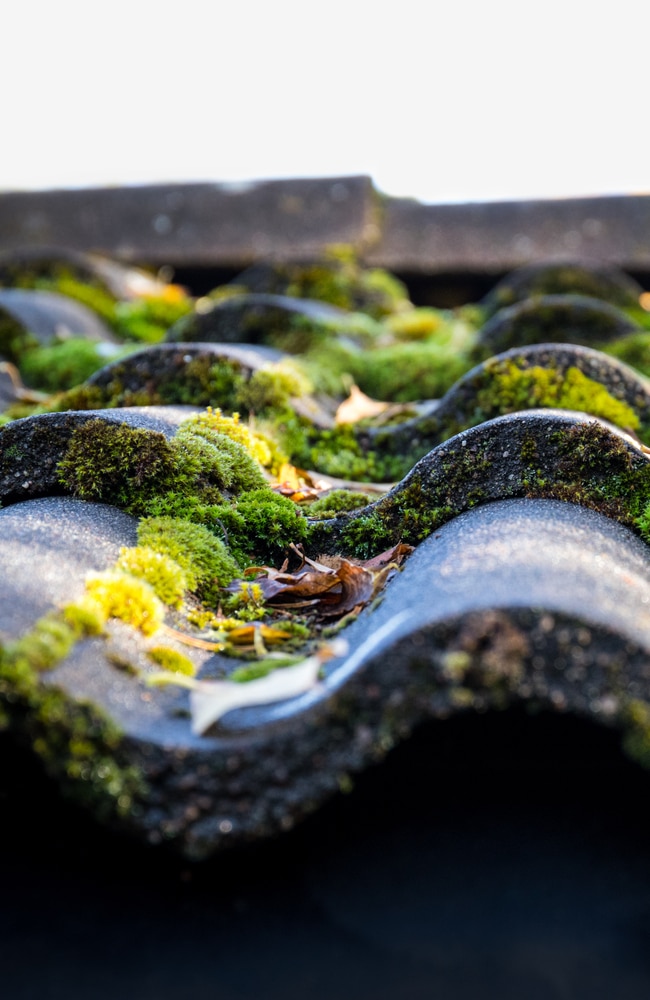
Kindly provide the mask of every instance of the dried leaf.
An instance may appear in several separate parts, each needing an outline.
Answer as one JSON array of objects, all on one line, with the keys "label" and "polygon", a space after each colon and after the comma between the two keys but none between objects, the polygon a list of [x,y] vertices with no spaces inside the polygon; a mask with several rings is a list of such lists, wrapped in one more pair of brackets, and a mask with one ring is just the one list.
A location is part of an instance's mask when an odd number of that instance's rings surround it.
[{"label": "dried leaf", "polygon": [[316,653],[298,664],[279,668],[267,676],[244,683],[228,681],[193,681],[190,692],[190,708],[192,719],[192,730],[195,735],[201,735],[228,712],[236,708],[273,703],[297,696],[317,686],[320,667],[329,657],[345,655],[348,644],[341,640],[324,647]]},{"label": "dried leaf", "polygon": [[341,403],[336,412],[335,420],[337,424],[354,423],[363,419],[376,416],[384,412],[392,404],[373,399],[361,391],[357,385],[352,384],[349,397]]},{"label": "dried leaf", "polygon": [[339,592],[335,594],[331,593],[323,597],[319,604],[318,612],[322,617],[341,616],[356,608],[365,605],[373,597],[374,589],[374,573],[343,558],[336,574],[341,586]]},{"label": "dried leaf", "polygon": [[391,549],[385,551],[361,563],[366,568],[375,571],[383,568],[387,565],[392,563],[398,565],[411,553],[414,551],[414,547],[405,543],[400,542]]}]

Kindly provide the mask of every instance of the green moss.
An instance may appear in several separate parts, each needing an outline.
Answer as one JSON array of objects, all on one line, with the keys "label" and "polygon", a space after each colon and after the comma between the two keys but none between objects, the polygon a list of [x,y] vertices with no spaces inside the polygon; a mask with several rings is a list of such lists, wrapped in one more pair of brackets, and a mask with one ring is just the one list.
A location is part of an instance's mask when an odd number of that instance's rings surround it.
[{"label": "green moss", "polygon": [[24,352],[20,365],[22,376],[28,385],[50,392],[57,392],[68,389],[84,381],[94,372],[106,364],[106,356],[102,349],[104,345],[99,345],[89,340],[73,338],[49,345],[40,347]]},{"label": "green moss", "polygon": [[90,420],[78,427],[72,435],[65,455],[58,465],[59,479],[72,494],[85,500],[110,503],[134,513],[143,512],[149,498],[171,487],[175,468],[175,452],[163,434],[98,419]]},{"label": "green moss", "polygon": [[241,573],[240,567],[229,553],[224,543],[204,526],[169,517],[148,517],[140,520],[138,527],[138,540],[140,544],[167,556],[179,565],[185,574],[189,589],[203,591],[226,586]]},{"label": "green moss", "polygon": [[178,563],[167,555],[146,546],[138,546],[131,548],[122,548],[120,556],[116,564],[117,570],[145,580],[153,589],[159,599],[164,603],[177,608],[182,606],[184,592],[187,588],[187,577]]},{"label": "green moss", "polygon": [[285,667],[294,665],[300,661],[300,657],[293,656],[291,657],[277,657],[255,661],[249,664],[237,668],[229,675],[228,680],[240,683],[244,683],[264,677],[277,670]]},{"label": "green moss", "polygon": [[244,564],[250,562],[250,557],[254,555],[256,560],[268,561],[272,563],[283,555],[291,542],[299,543],[306,538],[306,522],[299,508],[290,500],[265,487],[242,494],[232,505],[217,505],[214,509],[214,516],[225,528],[229,546]]},{"label": "green moss", "polygon": [[625,706],[622,717],[624,729],[623,748],[626,753],[645,768],[650,768],[650,705],[639,699],[631,699]]},{"label": "green moss", "polygon": [[162,624],[164,616],[164,609],[153,588],[144,580],[116,571],[111,571],[89,577],[86,582],[86,588],[91,598],[98,603],[106,617],[115,617],[140,630],[145,635],[152,635]]},{"label": "green moss", "polygon": [[78,631],[61,616],[53,612],[39,619],[34,625],[29,633],[6,647],[6,654],[9,660],[15,664],[23,662],[28,665],[30,671],[41,672],[52,668],[69,653],[79,635]]},{"label": "green moss", "polygon": [[267,290],[300,298],[318,299],[349,311],[361,310],[376,318],[401,310],[410,304],[406,287],[396,277],[381,269],[364,269],[359,265],[354,250],[347,246],[331,246],[322,261],[311,264],[276,265]]},{"label": "green moss", "polygon": [[[361,515],[350,522],[342,528],[339,534],[340,547],[342,552],[351,553],[361,559],[367,559],[388,548],[399,540],[391,528],[377,511],[373,510],[366,515]],[[314,525],[310,532],[310,542],[312,546],[318,537]]]},{"label": "green moss", "polygon": [[[243,447],[249,456],[261,465],[267,467],[273,463],[273,449],[272,445],[265,436],[255,432],[252,428],[242,423],[237,411],[230,416],[225,416],[220,408],[213,408],[209,406],[205,412],[193,416],[182,426],[198,433],[209,432],[209,440],[215,434],[223,435]],[[253,482],[255,476],[248,477],[252,485],[241,488],[253,488],[260,484],[259,470],[256,470],[257,482]]]},{"label": "green moss", "polygon": [[604,346],[602,349],[606,352],[638,370],[647,377],[650,377],[650,333],[645,330],[627,336]]},{"label": "green moss", "polygon": [[310,504],[308,508],[308,517],[313,518],[328,518],[345,511],[355,510],[366,506],[370,501],[370,497],[366,494],[346,489],[334,489]]},{"label": "green moss", "polygon": [[173,648],[165,646],[157,646],[149,649],[147,653],[150,659],[166,671],[177,673],[188,676],[194,676],[196,672],[196,668],[190,659]]},{"label": "green moss", "polygon": [[114,816],[127,817],[145,788],[142,772],[125,762],[121,749],[121,733],[99,709],[91,704],[74,702],[56,687],[44,686],[39,676],[43,670],[51,669],[70,652],[76,640],[95,632],[97,621],[71,611],[71,606],[60,615],[54,611],[36,622],[31,631],[16,641],[0,648],[0,713],[6,726],[16,723],[50,773],[57,776],[72,792],[104,818]]},{"label": "green moss", "polygon": [[73,630],[78,637],[102,635],[107,617],[102,606],[87,595],[77,601],[66,605],[62,611],[63,619]]},{"label": "green moss", "polygon": [[570,367],[564,372],[551,368],[536,366],[521,368],[512,360],[486,364],[486,373],[489,377],[489,383],[476,394],[482,420],[497,415],[537,407],[556,408],[583,411],[610,421],[626,429],[636,430],[639,426],[638,416],[628,404],[616,398],[600,383],[588,377],[576,367]]},{"label": "green moss", "polygon": [[235,406],[248,413],[263,414],[270,410],[281,410],[287,407],[291,398],[304,396],[311,391],[311,385],[297,366],[292,366],[286,361],[277,365],[265,367],[253,372],[248,381],[243,381],[237,389]]}]

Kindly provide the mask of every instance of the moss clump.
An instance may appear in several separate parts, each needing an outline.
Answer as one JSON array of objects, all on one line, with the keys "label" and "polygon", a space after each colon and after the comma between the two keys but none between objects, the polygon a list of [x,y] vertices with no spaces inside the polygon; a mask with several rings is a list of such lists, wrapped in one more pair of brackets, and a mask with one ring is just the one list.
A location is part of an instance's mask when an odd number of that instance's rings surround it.
[{"label": "moss clump", "polygon": [[442,311],[426,307],[421,308],[414,308],[389,317],[385,321],[386,326],[398,341],[414,341],[427,340],[442,332],[447,324],[446,316]]},{"label": "moss clump", "polygon": [[16,665],[23,663],[32,671],[41,672],[52,668],[69,653],[80,634],[79,629],[58,614],[53,612],[39,619],[25,636],[6,647],[6,657]]},{"label": "moss clump", "polygon": [[78,636],[95,636],[102,635],[107,617],[102,606],[87,595],[64,607],[62,613],[64,620]]},{"label": "moss clump", "polygon": [[370,503],[370,498],[366,494],[346,489],[334,489],[310,504],[308,508],[308,517],[313,518],[328,518],[333,517],[342,512],[360,509]]},{"label": "moss clump", "polygon": [[[211,426],[212,414],[191,419],[183,423],[174,438],[169,442],[163,434],[98,419],[89,420],[74,431],[64,456],[58,466],[59,478],[72,494],[86,500],[111,503],[137,515],[171,513],[194,520],[197,508],[220,502],[225,496],[261,487],[266,482],[258,464],[242,444]],[[231,417],[230,424],[234,427],[238,423]],[[247,430],[239,425],[242,435]]]},{"label": "moss clump", "polygon": [[639,699],[632,699],[625,706],[622,717],[624,727],[623,748],[626,753],[645,768],[650,768],[650,705]]},{"label": "moss clump", "polygon": [[216,588],[225,587],[240,574],[241,569],[222,542],[205,526],[170,517],[146,517],[140,520],[138,527],[138,540],[140,544],[165,555],[180,566],[185,575],[189,589],[203,592]]},{"label": "moss clump", "polygon": [[243,565],[249,564],[252,556],[257,560],[273,561],[281,557],[291,542],[300,543],[306,538],[306,522],[299,508],[293,502],[266,487],[244,493],[230,505],[218,505],[213,508],[213,517],[225,530],[230,548]]},{"label": "moss clump", "polygon": [[295,665],[300,661],[300,657],[293,656],[291,657],[277,657],[255,661],[249,664],[237,668],[229,675],[228,680],[240,683],[244,683],[265,677],[276,670]]},{"label": "moss clump", "polygon": [[96,419],[84,423],[73,432],[64,457],[58,464],[59,479],[73,495],[85,500],[110,503],[136,514],[146,509],[147,500],[171,487],[175,470],[175,452],[163,434]]},{"label": "moss clump", "polygon": [[286,361],[275,365],[256,370],[247,381],[242,381],[236,393],[236,406],[249,413],[264,414],[271,410],[280,410],[286,408],[291,398],[303,396],[312,390],[309,380],[300,371],[297,366],[290,366]]},{"label": "moss clump", "polygon": [[191,311],[192,301],[178,286],[168,285],[160,295],[143,297],[130,301],[120,301],[97,282],[91,279],[81,280],[71,272],[69,268],[62,267],[54,270],[51,274],[21,281],[21,286],[53,291],[74,299],[92,310],[104,319],[121,338],[138,342],[153,343],[161,341],[172,324]]},{"label": "moss clump", "polygon": [[139,546],[131,548],[122,548],[115,568],[119,571],[144,580],[152,587],[158,598],[166,604],[178,608],[182,606],[184,592],[187,588],[187,578],[179,564],[167,555],[146,546]]},{"label": "moss clump", "polygon": [[164,609],[153,588],[144,580],[116,571],[111,571],[89,577],[85,585],[90,596],[101,608],[106,617],[115,617],[138,629],[145,635],[152,635],[162,624],[164,616]]},{"label": "moss clump", "polygon": [[[106,346],[84,339],[73,338],[23,352],[20,364],[21,374],[28,385],[50,392],[66,390],[83,382],[94,372],[106,364]],[[119,350],[110,350],[113,355]]]},{"label": "moss clump", "polygon": [[[192,416],[182,427],[196,434],[203,434],[211,440],[213,434],[223,435],[243,447],[248,455],[261,465],[267,467],[271,465],[273,460],[273,450],[272,445],[265,436],[258,434],[245,424],[241,423],[239,414],[236,412],[229,416],[224,415],[221,409],[208,406],[205,412]],[[257,482],[253,485],[241,488],[253,488],[260,483],[259,470],[256,469]],[[252,483],[255,477],[251,475],[248,480]]]},{"label": "moss clump", "polygon": [[486,373],[489,377],[490,383],[476,393],[482,419],[493,416],[536,407],[556,408],[583,411],[610,421],[624,428],[635,430],[639,428],[639,418],[628,404],[614,397],[602,384],[591,379],[576,367],[570,367],[564,372],[551,368],[536,366],[521,368],[512,360],[486,364]]},{"label": "moss clump", "polygon": [[115,815],[127,817],[144,789],[144,782],[140,771],[124,761],[121,752],[121,733],[95,705],[74,703],[58,688],[43,685],[39,676],[42,671],[51,669],[68,654],[77,640],[94,633],[99,619],[78,613],[72,604],[61,613],[52,612],[37,621],[31,631],[16,641],[0,647],[0,714],[6,727],[19,718],[21,731],[30,741],[33,749],[43,761],[48,771],[63,780],[79,798],[91,805],[96,813],[106,818]]},{"label": "moss clump", "polygon": [[196,667],[188,657],[174,649],[166,646],[157,646],[149,649],[147,654],[152,661],[166,671],[181,674],[187,676],[194,676],[196,672]]}]

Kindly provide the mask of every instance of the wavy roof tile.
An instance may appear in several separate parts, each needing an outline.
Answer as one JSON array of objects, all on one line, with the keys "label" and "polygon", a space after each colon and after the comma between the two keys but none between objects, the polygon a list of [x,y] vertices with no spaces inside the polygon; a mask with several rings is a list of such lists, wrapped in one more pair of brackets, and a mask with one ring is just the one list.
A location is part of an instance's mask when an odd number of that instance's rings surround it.
[{"label": "wavy roof tile", "polygon": [[[413,305],[406,284],[373,265],[399,259],[401,276],[451,267],[444,253],[435,265],[416,241],[399,257],[395,233],[370,231],[379,224],[375,197],[362,178],[234,192],[213,188],[98,193],[92,231],[66,213],[76,193],[43,195],[41,229],[24,251],[33,196],[0,197],[6,234],[0,272],[0,565],[0,708],[4,724],[43,759],[51,776],[107,821],[153,844],[168,843],[193,859],[224,847],[285,832],[426,721],[517,705],[581,716],[620,733],[624,749],[643,764],[650,762],[649,628],[650,540],[650,327],[642,285],[611,266],[614,257],[638,274],[647,266],[643,255],[603,253],[606,265],[538,263],[505,276],[484,299],[446,308]],[[129,264],[143,262],[246,269],[197,294]],[[117,208],[135,199],[140,215],[128,240]],[[450,240],[455,266],[475,271],[478,263]],[[197,214],[206,201],[220,206],[213,229]],[[605,201],[582,206],[591,218],[614,209]],[[395,204],[383,218],[416,213],[416,207]],[[487,276],[505,264],[492,257],[482,265]],[[583,230],[596,248],[597,226]]]}]

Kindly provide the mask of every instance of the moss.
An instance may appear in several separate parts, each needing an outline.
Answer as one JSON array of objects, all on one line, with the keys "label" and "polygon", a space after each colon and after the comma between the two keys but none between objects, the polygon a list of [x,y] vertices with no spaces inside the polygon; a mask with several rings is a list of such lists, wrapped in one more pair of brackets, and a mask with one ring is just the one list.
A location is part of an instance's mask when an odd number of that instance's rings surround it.
[{"label": "moss", "polygon": [[140,630],[145,635],[152,635],[162,624],[164,616],[164,609],[153,588],[144,580],[116,571],[90,576],[86,582],[86,588],[91,598],[98,603],[106,617],[115,617]]},{"label": "moss", "polygon": [[237,280],[251,290],[319,300],[349,311],[361,310],[376,318],[399,311],[410,305],[406,288],[396,277],[381,269],[364,269],[358,262],[354,249],[349,246],[338,245],[329,247],[321,260],[305,264],[278,264],[254,267]]},{"label": "moss", "polygon": [[57,392],[68,389],[84,381],[94,372],[106,364],[106,356],[103,350],[104,346],[85,339],[74,338],[40,347],[24,352],[20,362],[21,374],[28,385],[50,392]]},{"label": "moss", "polygon": [[[339,534],[339,539],[341,551],[352,554],[361,559],[367,559],[388,548],[399,540],[391,528],[377,511],[373,510],[366,515],[360,515],[342,528]],[[310,544],[314,544],[318,538],[317,526],[312,526],[310,532]]]},{"label": "moss", "polygon": [[346,489],[333,489],[309,505],[307,514],[311,518],[328,518],[345,511],[355,510],[364,507],[371,501],[367,494]]},{"label": "moss", "polygon": [[42,670],[52,668],[70,652],[76,640],[94,632],[96,623],[66,609],[62,614],[53,612],[36,622],[31,631],[16,641],[0,648],[0,706],[5,724],[17,724],[51,774],[56,775],[80,799],[92,807],[96,813],[105,818],[113,816],[127,817],[146,788],[141,772],[126,762],[121,750],[121,732],[95,705],[74,703],[59,688],[42,685],[39,676]]},{"label": "moss", "polygon": [[79,634],[76,628],[57,613],[50,613],[37,621],[29,633],[6,647],[6,656],[16,664],[23,662],[28,664],[30,670],[40,672],[50,669],[68,654],[77,639]]},{"label": "moss", "polygon": [[[273,446],[264,435],[257,433],[251,428],[241,422],[237,411],[230,416],[224,415],[221,409],[208,406],[205,412],[191,417],[183,426],[198,431],[207,431],[225,436],[243,447],[251,458],[263,466],[268,467],[273,463]],[[245,488],[255,488],[253,485]]]},{"label": "moss", "polygon": [[264,485],[265,480],[258,463],[243,445],[211,427],[208,422],[199,417],[183,423],[171,443],[174,460],[173,489],[191,494],[207,502],[218,501],[225,491],[235,494]]},{"label": "moss", "polygon": [[442,311],[426,307],[424,308],[414,308],[387,318],[384,324],[399,341],[416,341],[429,339],[442,331],[446,324],[446,316]]},{"label": "moss", "polygon": [[624,730],[622,745],[625,753],[645,768],[650,768],[650,705],[639,699],[633,699],[627,702],[622,714],[622,719]]},{"label": "moss", "polygon": [[213,509],[214,517],[220,521],[225,528],[230,546],[243,562],[249,562],[251,557],[272,562],[282,556],[291,542],[298,543],[306,538],[306,522],[299,508],[293,502],[265,487],[242,494],[232,505],[218,505]]},{"label": "moss", "polygon": [[605,352],[617,358],[642,372],[645,376],[650,377],[650,333],[644,330],[627,336],[606,345],[602,348]]},{"label": "moss", "polygon": [[167,555],[146,546],[138,546],[131,548],[122,548],[120,556],[116,564],[117,570],[145,580],[153,589],[159,599],[164,603],[177,608],[182,606],[184,592],[187,588],[187,578],[179,564]]},{"label": "moss", "polygon": [[95,636],[102,635],[107,617],[102,606],[87,595],[75,602],[65,606],[62,611],[63,619],[73,630],[79,636]]},{"label": "moss", "polygon": [[38,341],[35,337],[24,330],[23,326],[0,306],[0,357],[17,364],[26,350],[38,348]]},{"label": "moss", "polygon": [[165,670],[174,673],[178,673],[188,676],[194,676],[196,672],[196,668],[190,659],[185,655],[170,647],[164,646],[156,646],[149,649],[147,654],[151,660]]},{"label": "moss", "polygon": [[225,545],[204,526],[169,517],[148,517],[140,520],[138,527],[138,540],[140,544],[167,556],[179,565],[185,574],[189,589],[204,591],[211,588],[225,587],[240,574],[240,567],[229,553]]},{"label": "moss", "polygon": [[236,406],[248,413],[263,414],[270,410],[281,410],[287,407],[291,398],[305,395],[311,391],[311,384],[297,366],[290,366],[286,361],[277,365],[259,369],[253,373],[247,381],[242,381],[236,393]]},{"label": "moss", "polygon": [[277,670],[288,666],[292,666],[299,662],[301,658],[293,656],[294,657],[277,657],[260,660],[251,663],[237,668],[229,675],[228,680],[240,683],[246,683],[250,681],[262,678]]},{"label": "moss", "polygon": [[137,514],[145,510],[148,498],[171,487],[175,468],[175,452],[163,434],[104,421],[98,418],[87,421],[74,431],[64,457],[58,464],[59,479],[73,495],[85,500],[110,503]]},{"label": "moss", "polygon": [[489,383],[476,394],[482,420],[497,415],[538,407],[544,407],[583,411],[610,421],[624,428],[635,430],[639,428],[639,418],[628,404],[614,397],[602,384],[591,379],[575,367],[570,367],[564,372],[551,368],[536,366],[521,368],[512,360],[486,364],[486,373],[489,377]]}]

